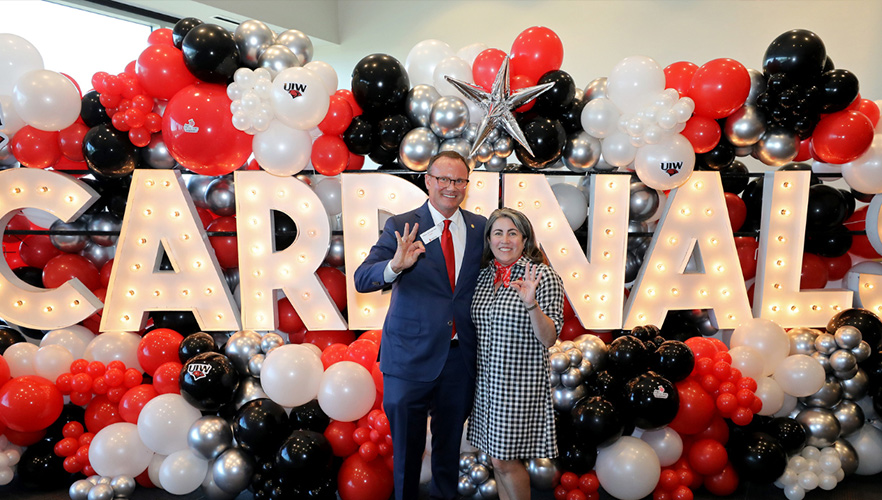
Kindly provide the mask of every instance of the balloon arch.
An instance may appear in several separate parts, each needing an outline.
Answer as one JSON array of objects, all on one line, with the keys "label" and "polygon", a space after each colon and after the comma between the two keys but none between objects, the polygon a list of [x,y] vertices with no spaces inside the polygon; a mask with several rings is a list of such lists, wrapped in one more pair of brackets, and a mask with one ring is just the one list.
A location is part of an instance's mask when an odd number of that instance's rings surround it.
[{"label": "balloon arch", "polygon": [[[507,52],[476,43],[456,51],[444,42],[426,39],[413,47],[403,63],[387,53],[367,55],[354,67],[349,88],[340,89],[335,69],[315,58],[310,38],[295,29],[277,35],[259,20],[245,21],[234,33],[191,17],[152,33],[143,52],[119,74],[96,72],[86,93],[66,75],[43,69],[42,57],[28,41],[9,33],[0,36],[1,161],[9,171],[19,167],[65,173],[98,196],[80,215],[64,221],[33,206],[5,213],[3,301],[11,288],[34,291],[57,289],[76,279],[81,291],[106,301],[136,170],[179,170],[228,292],[238,293],[240,283],[234,171],[256,170],[281,178],[295,176],[314,190],[335,232],[316,276],[339,312],[347,309],[340,173],[361,170],[366,160],[419,186],[430,157],[447,149],[464,154],[476,172],[548,173],[556,202],[585,250],[590,180],[601,174],[630,172],[624,281],[626,294],[648,260],[670,190],[684,186],[697,170],[718,172],[747,296],[753,299],[764,220],[764,178],[751,174],[738,157],[751,156],[768,166],[811,172],[799,290],[844,286],[856,299],[823,323],[785,329],[769,319],[751,318],[722,335],[708,309],[670,310],[661,325],[602,331],[586,330],[569,301],[560,341],[548,351],[560,457],[527,462],[533,488],[552,489],[557,499],[597,499],[601,488],[617,499],[690,499],[700,487],[715,495],[732,495],[743,481],[776,485],[792,500],[815,488],[832,489],[848,475],[882,473],[882,321],[870,310],[879,254],[877,193],[882,192],[882,147],[875,132],[881,114],[877,103],[861,97],[856,75],[834,66],[821,39],[809,30],[789,30],[771,42],[757,71],[729,58],[661,67],[649,57],[628,57],[581,89],[563,69],[563,42],[550,28],[534,27],[521,32]],[[152,311],[144,330],[101,332],[102,310],[77,323],[44,330],[5,320],[0,328],[0,481],[35,489],[68,487],[72,500],[129,497],[137,485],[183,495],[199,489],[210,499],[228,499],[249,488],[258,499],[290,495],[314,498],[385,499],[391,494],[392,444],[382,404],[383,380],[376,361],[382,332],[307,329],[295,304],[280,296],[275,331],[204,332],[190,311]],[[498,494],[487,455],[464,444],[459,493],[492,500]],[[278,252],[294,244],[300,231],[290,216],[273,210],[273,247]],[[180,273],[180,264],[159,251],[154,275]],[[683,273],[704,273],[700,259],[691,259]],[[850,190],[824,183],[842,177]]]}]

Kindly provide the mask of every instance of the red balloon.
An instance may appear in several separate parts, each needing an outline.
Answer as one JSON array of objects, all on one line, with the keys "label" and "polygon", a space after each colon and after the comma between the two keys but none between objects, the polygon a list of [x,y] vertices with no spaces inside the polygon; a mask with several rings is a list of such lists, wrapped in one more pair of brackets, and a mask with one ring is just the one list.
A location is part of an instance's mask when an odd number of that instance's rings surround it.
[{"label": "red balloon", "polygon": [[325,134],[317,138],[313,144],[311,155],[311,161],[317,172],[323,175],[330,176],[334,176],[339,174],[345,170],[348,163],[350,153],[342,139],[338,136]]},{"label": "red balloon", "polygon": [[302,320],[287,297],[283,297],[277,302],[278,318],[278,324],[277,328],[281,331],[291,334],[306,328]]},{"label": "red balloon", "polygon": [[[10,379],[10,370],[8,364],[3,356],[0,356],[0,388]],[[2,419],[0,419],[0,424],[2,424]]]},{"label": "red balloon", "polygon": [[359,339],[364,339],[371,340],[380,345],[382,337],[382,330],[378,329],[374,330],[369,330],[363,333],[359,337]]},{"label": "red balloon", "polygon": [[472,67],[473,78],[476,84],[488,91],[490,90],[500,67],[507,56],[503,51],[493,48],[488,48],[478,54],[476,57]]},{"label": "red balloon", "polygon": [[812,147],[816,155],[824,162],[834,164],[841,164],[853,161],[862,155],[869,149],[875,133],[873,124],[867,116],[857,111],[845,110],[822,117],[812,134]]},{"label": "red balloon", "polygon": [[153,385],[147,384],[143,384],[128,390],[123,396],[119,403],[119,415],[127,422],[137,424],[140,413],[146,403],[160,394]]},{"label": "red balloon", "polygon": [[361,458],[357,453],[344,460],[338,474],[338,493],[342,500],[379,500],[389,498],[393,491],[393,480],[392,473],[382,460],[367,462]]},{"label": "red balloon", "polygon": [[[853,241],[849,253],[859,257],[863,257],[869,259],[875,259],[882,258],[871,245],[866,235],[853,235]],[[850,231],[865,231],[866,225],[866,217],[868,210],[868,206],[864,206],[856,210],[854,214],[845,221],[844,225]]]},{"label": "red balloon", "polygon": [[817,289],[826,287],[828,279],[828,268],[822,257],[811,253],[803,253],[802,271],[800,281],[800,289]]},{"label": "red balloon", "polygon": [[78,162],[84,160],[82,149],[82,141],[84,136],[89,129],[85,124],[78,121],[58,132],[58,139],[59,149],[64,156],[69,160]]},{"label": "red balloon", "polygon": [[317,330],[305,332],[304,342],[313,344],[323,350],[332,344],[338,343],[348,345],[355,340],[355,335],[353,331],[349,330]]},{"label": "red balloon", "polygon": [[561,341],[572,340],[584,334],[593,333],[589,330],[584,328],[578,318],[574,314],[571,318],[564,321],[559,337]]},{"label": "red balloon", "polygon": [[[20,230],[22,231],[31,229],[31,222],[24,214],[19,212],[14,215],[7,224],[5,229],[6,231],[15,230]],[[4,233],[3,238],[3,243],[15,243],[16,245],[21,242],[23,238],[22,235]]]},{"label": "red balloon", "polygon": [[822,257],[827,266],[828,272],[828,279],[831,281],[841,280],[852,266],[852,258],[847,252],[841,256],[829,258]]},{"label": "red balloon", "polygon": [[692,436],[695,440],[710,439],[721,443],[725,445],[728,441],[729,437],[729,428],[722,416],[716,415],[713,418],[707,428],[700,432]]},{"label": "red balloon", "polygon": [[690,448],[688,455],[688,460],[694,471],[706,476],[720,473],[728,462],[728,455],[726,449],[720,442],[709,439],[703,439],[695,442]]},{"label": "red balloon", "polygon": [[365,161],[364,156],[352,153],[350,153],[348,163],[346,169],[348,171],[355,171],[360,170],[363,166]]},{"label": "red balloon", "polygon": [[679,397],[679,409],[676,416],[669,426],[680,434],[694,434],[706,428],[715,414],[716,408],[713,398],[696,382],[690,379],[686,379],[675,384]]},{"label": "red balloon", "polygon": [[48,235],[28,235],[20,242],[19,253],[22,260],[29,266],[41,269],[53,258],[63,253],[53,245]]},{"label": "red balloon", "polygon": [[159,394],[166,394],[171,393],[180,394],[179,377],[183,365],[175,361],[171,361],[158,366],[153,374],[153,386]]},{"label": "red balloon", "polygon": [[739,482],[739,478],[737,473],[731,464],[727,464],[720,473],[710,476],[704,478],[704,485],[707,490],[714,495],[719,496],[728,496],[734,493],[737,489]]},{"label": "red balloon", "polygon": [[353,113],[353,117],[360,116],[363,112],[362,108],[357,103],[351,90],[347,89],[338,89],[334,95],[341,97],[346,100],[347,103],[349,103]]},{"label": "red balloon", "polygon": [[371,340],[359,339],[352,342],[348,347],[346,354],[346,360],[355,362],[360,364],[366,368],[369,373],[377,359],[379,351],[379,346]]},{"label": "red balloon", "polygon": [[346,285],[346,278],[344,273],[337,268],[326,266],[322,266],[317,269],[316,274],[330,295],[336,306],[341,311],[345,310],[347,304]]},{"label": "red balloon", "polygon": [[30,432],[26,432],[16,431],[10,428],[8,428],[3,431],[3,435],[7,437],[11,443],[20,446],[29,446],[38,442],[45,436],[47,432],[46,429],[42,429]]},{"label": "red balloon", "polygon": [[112,271],[114,259],[111,259],[103,265],[99,273],[99,277],[102,285],[105,289],[109,286],[109,282]]},{"label": "red balloon", "polygon": [[725,118],[744,105],[750,91],[750,76],[747,70],[740,62],[726,58],[711,60],[696,70],[691,82],[688,94],[695,102],[695,109],[694,114],[714,119]]},{"label": "red balloon", "polygon": [[539,80],[545,73],[560,69],[563,59],[563,45],[557,34],[549,28],[543,27],[531,27],[519,34],[513,43],[510,52],[510,69],[511,75],[521,75],[527,77],[534,82]]},{"label": "red balloon", "polygon": [[163,138],[172,157],[180,164],[198,174],[216,176],[230,173],[244,164],[251,153],[252,136],[238,130],[232,125],[231,100],[227,95],[225,85],[197,83],[186,87],[177,92],[169,101],[163,116],[162,130]]},{"label": "red balloon", "polygon": [[[709,338],[697,337],[686,339],[685,343],[692,351],[696,359],[705,358],[713,358],[719,350]],[[707,373],[702,372],[703,375]]]},{"label": "red balloon", "polygon": [[383,378],[383,374],[379,367],[379,363],[375,361],[370,370],[372,378],[374,379],[376,389],[378,393],[383,393],[384,389]]},{"label": "red balloon", "polygon": [[288,343],[293,344],[301,344],[306,342],[305,338],[307,331],[305,327],[300,330],[292,333],[288,333],[288,339],[289,339]]},{"label": "red balloon", "polygon": [[178,352],[184,337],[176,331],[165,328],[159,328],[146,333],[139,343],[137,351],[138,361],[146,374],[152,376],[157,368],[161,365],[168,362],[179,361],[179,357]]},{"label": "red balloon", "polygon": [[149,476],[149,472],[145,469],[144,471],[134,478],[138,485],[145,488],[155,488],[156,486],[150,481]]},{"label": "red balloon", "polygon": [[715,120],[697,115],[695,115],[687,121],[686,125],[681,134],[688,139],[695,153],[705,153],[713,149],[719,142],[721,135],[721,130],[719,125]]},{"label": "red balloon", "polygon": [[41,169],[54,165],[60,158],[62,153],[58,143],[58,132],[46,132],[27,125],[16,132],[11,139],[10,145],[13,156],[24,166]]},{"label": "red balloon", "polygon": [[665,88],[672,88],[678,91],[680,97],[686,96],[690,88],[693,77],[699,67],[695,64],[687,61],[679,61],[671,64],[664,69],[666,83]]},{"label": "red balloon", "polygon": [[31,375],[27,375],[14,378],[6,382],[0,389],[0,419],[10,430],[28,433],[44,430],[60,416],[64,401],[61,393],[52,382],[42,377]]},{"label": "red balloon", "polygon": [[[238,262],[237,236],[210,236],[209,241],[215,252],[219,265],[225,269],[238,267]],[[232,232],[236,231],[236,220],[234,216],[224,216],[216,219],[207,226],[207,231]]]},{"label": "red balloon", "polygon": [[85,410],[85,425],[88,431],[92,433],[96,433],[105,427],[112,424],[125,421],[120,415],[118,405],[110,401],[106,395],[99,395],[94,397]]},{"label": "red balloon", "polygon": [[174,46],[173,37],[173,31],[168,28],[163,28],[152,31],[148,38],[148,44],[153,45],[161,44],[164,45]]},{"label": "red balloon", "polygon": [[[515,75],[510,78],[510,86],[512,93],[528,87],[536,86],[537,80],[531,80],[528,76],[522,75]],[[524,113],[532,109],[535,103],[535,99],[515,109],[519,113]]]},{"label": "red balloon", "polygon": [[325,369],[334,364],[335,363],[346,360],[348,350],[348,346],[344,344],[332,344],[323,350],[321,357],[321,360]]},{"label": "red balloon", "polygon": [[857,110],[869,118],[874,127],[878,124],[880,117],[880,110],[878,106],[874,101],[867,99],[858,99],[859,103]]},{"label": "red balloon", "polygon": [[737,232],[742,226],[746,219],[746,206],[743,200],[734,193],[725,192],[725,197],[729,218],[733,232]]},{"label": "red balloon", "polygon": [[79,255],[63,253],[53,258],[47,262],[43,269],[43,283],[46,288],[57,288],[69,280],[76,278],[80,280],[89,290],[96,290],[101,287],[101,283],[97,269],[91,261]]},{"label": "red balloon", "polygon": [[323,120],[319,123],[318,127],[323,134],[332,135],[341,135],[349,126],[353,117],[353,111],[351,106],[344,97],[335,94],[330,97],[329,109]]},{"label": "red balloon", "polygon": [[795,162],[803,162],[812,159],[811,146],[811,138],[808,138],[800,141],[799,151],[797,155],[794,159]]},{"label": "red balloon", "polygon": [[354,422],[343,422],[332,420],[325,430],[324,435],[330,444],[335,456],[342,457],[346,457],[355,453],[359,450],[359,445],[353,440],[353,433],[357,427]]},{"label": "red balloon", "polygon": [[746,281],[755,277],[757,268],[757,257],[758,243],[756,239],[751,237],[734,237],[737,252],[744,279]]}]

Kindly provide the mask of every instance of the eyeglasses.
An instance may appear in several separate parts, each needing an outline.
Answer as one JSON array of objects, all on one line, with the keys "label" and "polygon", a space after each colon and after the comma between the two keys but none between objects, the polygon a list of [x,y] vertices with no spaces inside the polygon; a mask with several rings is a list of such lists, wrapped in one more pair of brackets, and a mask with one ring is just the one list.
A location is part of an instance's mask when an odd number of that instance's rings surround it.
[{"label": "eyeglasses", "polygon": [[448,177],[440,177],[430,174],[426,174],[427,176],[435,179],[441,188],[445,188],[452,183],[455,187],[461,189],[465,187],[469,183],[469,179],[452,179]]}]

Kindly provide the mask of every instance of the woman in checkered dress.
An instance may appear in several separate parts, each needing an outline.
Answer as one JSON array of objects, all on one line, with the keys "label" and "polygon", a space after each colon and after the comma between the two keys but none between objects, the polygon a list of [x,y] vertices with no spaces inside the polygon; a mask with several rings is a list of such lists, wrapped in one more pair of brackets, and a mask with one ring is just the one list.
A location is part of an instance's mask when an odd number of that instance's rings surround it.
[{"label": "woman in checkered dress", "polygon": [[549,373],[547,348],[554,344],[563,322],[563,286],[560,277],[545,263],[529,221],[522,213],[504,207],[493,212],[486,225],[483,264],[478,280],[471,310],[478,336],[477,382],[474,406],[468,429],[468,438],[474,446],[484,451],[491,457],[499,487],[502,500],[528,498],[530,494],[529,477],[521,460],[542,457],[555,457],[557,452]]}]

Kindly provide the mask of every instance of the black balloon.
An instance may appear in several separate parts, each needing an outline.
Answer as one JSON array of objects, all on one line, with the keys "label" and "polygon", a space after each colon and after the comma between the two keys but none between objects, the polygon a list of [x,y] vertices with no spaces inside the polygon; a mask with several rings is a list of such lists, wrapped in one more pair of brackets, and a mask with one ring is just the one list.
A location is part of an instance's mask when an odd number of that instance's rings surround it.
[{"label": "black balloon", "polygon": [[669,310],[661,327],[661,333],[664,338],[668,340],[673,340],[684,341],[690,338],[701,336],[701,332],[691,317],[691,311]]},{"label": "black balloon", "polygon": [[382,119],[378,124],[379,144],[388,150],[394,150],[397,157],[397,152],[402,139],[413,127],[409,119],[404,114],[397,114]]},{"label": "black balloon", "polygon": [[274,250],[278,252],[287,248],[297,239],[297,230],[295,222],[288,215],[281,211],[273,210],[273,226],[275,238],[275,246]]},{"label": "black balloon", "polygon": [[832,258],[839,257],[847,253],[853,242],[853,237],[845,226],[840,224],[827,231],[819,232],[806,232],[805,250],[823,257]]},{"label": "black balloon", "polygon": [[239,446],[257,456],[269,458],[274,457],[282,443],[289,434],[291,429],[287,413],[283,407],[269,399],[261,398],[247,402],[239,409],[233,421],[233,428],[234,436]]},{"label": "black balloon", "polygon": [[645,429],[657,429],[671,422],[676,415],[679,408],[679,394],[671,382],[656,373],[650,371],[632,379],[626,385],[627,392],[626,401],[627,414],[635,426]]},{"label": "black balloon", "polygon": [[0,355],[4,354],[8,347],[16,343],[26,342],[26,340],[22,334],[18,331],[9,326],[3,325],[5,326],[0,326]]},{"label": "black balloon", "polygon": [[763,58],[763,70],[767,76],[778,73],[783,74],[795,80],[814,79],[823,71],[827,58],[826,51],[823,41],[813,32],[802,29],[795,29],[779,35],[768,47]]},{"label": "black balloon", "polygon": [[581,447],[585,446],[590,448],[609,444],[621,436],[624,428],[624,423],[619,412],[613,404],[599,396],[595,396],[577,402],[570,413],[576,444]]},{"label": "black balloon", "polygon": [[874,352],[880,350],[880,342],[882,342],[882,322],[878,316],[869,310],[857,308],[853,308],[841,312],[834,316],[827,324],[826,329],[828,333],[834,334],[837,329],[842,326],[853,326],[859,330],[862,335],[862,339],[870,345]]},{"label": "black balloon", "polygon": [[730,461],[738,472],[744,479],[758,483],[771,483],[780,477],[787,464],[787,455],[779,442],[770,435],[761,432],[757,432],[746,436],[742,439],[730,439],[727,445]]},{"label": "black balloon", "polygon": [[149,314],[154,322],[155,328],[167,328],[172,329],[185,336],[196,332],[200,331],[200,327],[193,313],[189,311],[154,311]]},{"label": "black balloon", "polygon": [[857,202],[858,201],[865,203],[870,203],[875,195],[873,194],[862,193],[853,189],[849,190]]},{"label": "black balloon", "polygon": [[720,170],[725,168],[732,164],[735,160],[735,152],[734,148],[729,142],[721,138],[717,145],[708,152],[696,155],[696,163],[700,169],[715,170]]},{"label": "black balloon", "polygon": [[845,201],[847,212],[846,220],[853,215],[856,207],[856,201],[853,190],[848,190],[840,188],[840,193],[842,194]]},{"label": "black balloon", "polygon": [[623,379],[607,370],[599,372],[593,377],[589,388],[593,394],[600,396],[614,404],[618,405],[624,396],[624,383]]},{"label": "black balloon", "polygon": [[645,346],[642,341],[635,337],[627,334],[612,341],[609,346],[607,360],[607,370],[616,375],[629,378],[645,370],[647,362],[647,354]]},{"label": "black balloon", "polygon": [[183,39],[181,46],[185,65],[190,72],[199,79],[207,82],[218,83],[225,83],[231,78],[238,67],[239,54],[237,45],[231,33],[219,25],[203,23],[189,31]]},{"label": "black balloon", "polygon": [[581,118],[582,113],[587,101],[583,99],[581,100],[574,100],[571,105],[567,107],[559,114],[558,119],[568,135],[582,131]]},{"label": "black balloon", "polygon": [[859,96],[859,85],[857,77],[848,70],[840,69],[836,69],[822,74],[819,87],[822,89],[822,102],[821,111],[825,113],[831,113],[845,109]]},{"label": "black balloon", "polygon": [[847,215],[848,208],[843,195],[838,189],[828,185],[822,184],[817,184],[810,187],[809,191],[806,222],[806,227],[808,231],[822,231],[831,229],[843,223]]},{"label": "black balloon", "polygon": [[96,90],[91,90],[84,95],[81,101],[81,111],[80,116],[87,127],[93,127],[103,123],[110,123],[111,119],[107,114],[106,109],[100,102],[100,95]]},{"label": "black balloon", "polygon": [[578,475],[581,475],[591,471],[596,464],[597,452],[595,448],[572,443],[561,447],[560,451],[560,460],[564,470],[572,472]]},{"label": "black balloon", "polygon": [[749,218],[751,214],[761,215],[762,211],[762,198],[764,186],[764,182],[762,176],[749,182],[745,187],[741,195],[743,201],[744,201]]},{"label": "black balloon", "polygon": [[730,192],[736,194],[740,194],[745,188],[749,182],[748,171],[747,167],[741,161],[735,160],[729,166],[720,169],[723,188],[725,192]]},{"label": "black balloon", "polygon": [[[399,157],[397,148],[390,149],[378,144],[371,152],[369,155],[370,160],[380,165],[387,166],[395,165]],[[399,164],[397,168],[401,168]]]},{"label": "black balloon", "polygon": [[292,481],[297,488],[311,487],[324,480],[326,470],[330,467],[333,457],[333,452],[329,442],[322,433],[308,430],[294,430],[282,444],[276,456],[276,465],[281,476]]},{"label": "black balloon", "polygon": [[553,83],[552,87],[536,97],[534,104],[533,110],[541,115],[553,118],[556,117],[573,103],[575,95],[575,84],[573,79],[567,72],[560,70],[553,70],[541,76],[536,85],[542,85],[548,83]]},{"label": "black balloon", "polygon": [[410,88],[410,80],[402,63],[390,55],[382,54],[372,54],[365,57],[358,62],[352,72],[351,87],[355,100],[368,114],[375,113],[395,113],[401,110]]},{"label": "black balloon", "polygon": [[791,454],[798,452],[806,445],[806,430],[802,425],[794,419],[786,417],[778,417],[773,419],[763,426],[764,430],[779,442],[786,453]]},{"label": "black balloon", "polygon": [[328,417],[320,407],[317,398],[305,404],[295,407],[291,411],[289,417],[292,429],[298,430],[309,430],[321,433],[325,431],[330,422],[330,417]]},{"label": "black balloon", "polygon": [[183,365],[180,375],[180,383],[181,395],[193,406],[201,410],[217,410],[223,405],[232,402],[239,384],[239,376],[233,364],[225,355],[214,352],[208,352],[197,355],[189,360]]},{"label": "black balloon", "polygon": [[204,23],[199,18],[188,17],[179,20],[174,26],[172,30],[172,37],[174,46],[180,49],[184,38],[192,29]]},{"label": "black balloon", "polygon": [[24,266],[13,269],[13,273],[21,280],[28,284],[38,288],[44,288],[42,277],[42,269],[29,266]]},{"label": "black balloon", "polygon": [[342,138],[349,151],[355,154],[364,155],[370,154],[373,149],[372,135],[373,127],[365,118],[359,116],[353,118],[349,126],[343,134]]},{"label": "black balloon", "polygon": [[20,457],[17,467],[17,475],[22,485],[30,489],[51,490],[66,487],[70,482],[70,474],[65,471],[63,467],[64,458],[56,455],[53,450],[54,443],[42,441],[26,448]]},{"label": "black balloon", "polygon": [[90,171],[97,176],[112,178],[118,178],[130,175],[138,165],[139,159],[138,149],[130,142],[127,133],[117,130],[108,123],[103,123],[93,127],[84,135],[82,147],[84,158]]},{"label": "black balloon", "polygon": [[62,433],[64,425],[70,422],[75,422],[84,423],[85,413],[84,408],[72,403],[68,403],[62,406],[62,411],[58,418],[46,429],[46,434],[43,439],[51,441],[54,443],[62,439],[63,437]]},{"label": "black balloon", "polygon": [[683,342],[674,340],[669,340],[662,343],[654,352],[650,354],[650,360],[649,365],[651,369],[672,382],[677,382],[688,377],[694,368],[695,360],[692,350]]},{"label": "black balloon", "polygon": [[566,133],[559,121],[541,117],[537,117],[527,122],[522,128],[526,141],[533,153],[531,156],[520,143],[515,142],[515,152],[519,161],[528,167],[537,169],[549,166],[561,157],[562,149],[566,142]]},{"label": "black balloon", "polygon": [[212,352],[218,352],[218,347],[214,339],[210,334],[203,332],[198,332],[187,335],[182,341],[179,348],[179,358],[181,363],[185,363],[196,356],[202,354]]},{"label": "black balloon", "polygon": [[635,327],[631,330],[630,335],[635,337],[641,341],[644,342],[650,341],[656,337],[660,333],[660,329],[654,325],[641,325]]}]

